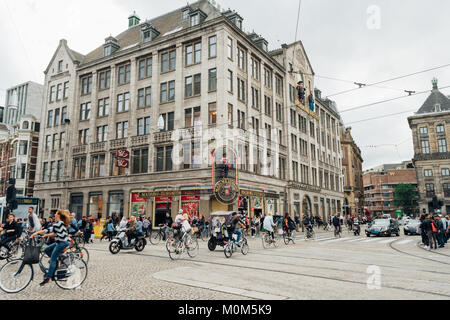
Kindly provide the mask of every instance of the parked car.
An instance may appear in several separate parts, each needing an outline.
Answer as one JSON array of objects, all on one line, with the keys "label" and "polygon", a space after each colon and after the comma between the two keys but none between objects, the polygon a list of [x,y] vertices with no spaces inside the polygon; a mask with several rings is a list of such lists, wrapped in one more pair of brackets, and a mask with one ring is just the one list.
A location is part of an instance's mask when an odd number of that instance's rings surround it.
[{"label": "parked car", "polygon": [[392,219],[375,219],[369,226],[365,231],[367,237],[370,237],[371,235],[380,236],[392,236],[394,233],[396,236],[400,236],[400,231],[399,224],[396,220]]},{"label": "parked car", "polygon": [[421,222],[420,220],[414,219],[415,220],[410,219],[406,224],[404,227],[404,234],[407,235],[420,235],[419,230],[419,229]]},{"label": "parked car", "polygon": [[411,217],[407,216],[403,216],[402,218],[398,220],[399,224],[402,226],[406,225],[411,219]]}]

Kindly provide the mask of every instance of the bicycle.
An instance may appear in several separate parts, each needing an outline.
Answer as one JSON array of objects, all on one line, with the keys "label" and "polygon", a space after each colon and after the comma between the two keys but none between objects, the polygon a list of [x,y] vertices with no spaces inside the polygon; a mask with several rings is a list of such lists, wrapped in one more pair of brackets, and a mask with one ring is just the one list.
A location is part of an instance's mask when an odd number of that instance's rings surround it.
[{"label": "bicycle", "polygon": [[[81,286],[87,278],[88,270],[87,264],[75,254],[72,253],[66,249],[57,260],[57,265],[52,279],[53,279],[57,286],[65,290],[72,290]],[[34,269],[32,264],[25,264],[23,258],[21,259],[13,260],[4,265],[0,270],[0,289],[8,294],[18,293],[28,287],[34,277]],[[43,273],[47,273],[48,269],[39,262],[39,267]],[[27,242],[27,246],[32,244],[34,239],[29,239]]]},{"label": "bicycle", "polygon": [[184,233],[180,240],[176,239],[174,235],[168,238],[166,242],[166,248],[169,254],[170,260],[176,260],[180,259],[182,254],[186,251],[190,257],[194,258],[198,255],[199,251],[199,247],[198,242],[196,238],[191,236],[190,232],[184,232]]},{"label": "bicycle", "polygon": [[158,245],[162,240],[166,239],[165,229],[168,228],[168,227],[162,224],[160,224],[158,230],[153,230],[149,231],[149,239],[152,245]]},{"label": "bicycle", "polygon": [[314,229],[313,230],[312,226],[307,226],[306,228],[305,239],[306,241],[310,240],[314,240],[316,239],[316,235]]},{"label": "bicycle", "polygon": [[0,260],[5,260],[9,262],[13,260],[19,259],[23,257],[24,251],[24,244],[22,239],[18,237],[18,239],[12,241],[8,244],[9,250],[5,247],[0,248]]},{"label": "bicycle", "polygon": [[287,229],[283,230],[283,239],[285,244],[288,245],[291,240],[294,245],[295,243],[295,230],[285,230]]},{"label": "bicycle", "polygon": [[[224,249],[224,253],[226,257],[227,258],[231,258],[232,254],[237,251],[237,245],[235,241],[234,234],[233,234],[230,239],[226,242],[225,241]],[[241,242],[241,252],[243,255],[247,255],[249,251],[249,248],[248,243],[246,237],[244,233],[242,233],[241,239],[240,244]]]},{"label": "bicycle", "polygon": [[265,233],[262,238],[262,242],[264,249],[266,249],[270,247],[272,244],[274,247],[278,247],[279,240],[280,240],[278,235],[276,231],[274,229],[273,235],[274,233],[274,237],[273,239],[269,232],[265,232]]}]

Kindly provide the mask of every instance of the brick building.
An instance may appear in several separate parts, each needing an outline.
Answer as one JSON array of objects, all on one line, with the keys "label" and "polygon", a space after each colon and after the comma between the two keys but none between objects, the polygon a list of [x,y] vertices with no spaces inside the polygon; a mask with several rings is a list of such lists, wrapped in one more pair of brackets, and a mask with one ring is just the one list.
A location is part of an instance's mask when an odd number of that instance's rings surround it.
[{"label": "brick building", "polygon": [[[393,204],[395,187],[399,184],[410,184],[417,188],[417,183],[416,172],[411,162],[406,162],[399,164],[386,164],[364,172],[363,178],[364,184],[364,191],[365,205],[372,215],[385,214],[390,214],[393,218],[395,215],[395,210],[398,208]],[[416,210],[414,210],[408,214],[415,213]]]}]

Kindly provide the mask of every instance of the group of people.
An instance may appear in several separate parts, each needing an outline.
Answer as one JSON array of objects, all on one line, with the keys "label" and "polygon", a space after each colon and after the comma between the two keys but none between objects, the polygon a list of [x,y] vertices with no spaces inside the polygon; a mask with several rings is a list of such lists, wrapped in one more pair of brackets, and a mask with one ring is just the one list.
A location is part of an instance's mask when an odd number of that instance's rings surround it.
[{"label": "group of people", "polygon": [[450,215],[444,217],[440,215],[426,214],[422,214],[419,219],[420,219],[420,232],[422,239],[422,247],[428,250],[440,248],[444,248],[447,242],[450,237]]}]

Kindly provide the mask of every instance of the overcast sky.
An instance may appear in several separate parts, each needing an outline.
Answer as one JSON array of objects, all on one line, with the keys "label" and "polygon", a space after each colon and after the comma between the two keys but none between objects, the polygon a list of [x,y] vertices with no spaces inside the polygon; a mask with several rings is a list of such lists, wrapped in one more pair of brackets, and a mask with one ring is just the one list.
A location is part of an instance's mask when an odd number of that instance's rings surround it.
[{"label": "overcast sky", "polygon": [[[448,40],[450,1],[446,0],[421,1],[417,0],[302,0],[298,39],[302,40],[317,77],[314,82],[324,96],[355,88],[351,83],[327,79],[325,77],[368,84],[444,65],[450,64],[450,44]],[[43,83],[44,77],[43,73],[58,45],[60,39],[65,38],[72,49],[84,54],[103,44],[106,36],[118,34],[127,28],[127,18],[134,10],[143,19],[152,18],[186,5],[185,0],[117,0],[111,1],[93,0],[0,0],[0,32],[2,43],[0,54],[0,105],[4,105],[5,89],[30,80]],[[411,159],[413,155],[412,139],[407,119],[413,112],[382,119],[351,124],[356,121],[409,110],[418,110],[426,98],[425,94],[397,100],[363,109],[342,113],[343,121],[352,127],[352,135],[363,152],[364,170],[384,163],[393,163]],[[268,41],[270,49],[275,49],[283,43],[290,43],[295,40],[298,0],[219,0],[220,7],[234,9],[244,17],[244,29],[263,35]],[[438,77],[440,87],[450,86],[450,66],[399,80],[380,84],[384,88],[373,87],[331,97],[341,110],[406,95],[403,90],[423,91],[431,89],[431,78]],[[443,94],[450,95],[450,89],[442,89]],[[402,143],[399,147],[381,145]]]}]

